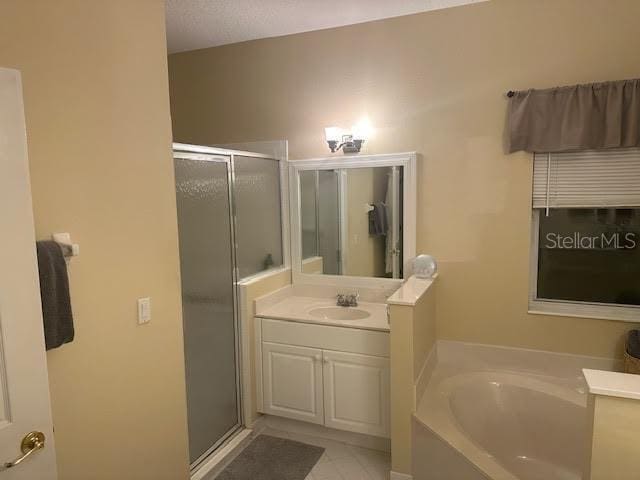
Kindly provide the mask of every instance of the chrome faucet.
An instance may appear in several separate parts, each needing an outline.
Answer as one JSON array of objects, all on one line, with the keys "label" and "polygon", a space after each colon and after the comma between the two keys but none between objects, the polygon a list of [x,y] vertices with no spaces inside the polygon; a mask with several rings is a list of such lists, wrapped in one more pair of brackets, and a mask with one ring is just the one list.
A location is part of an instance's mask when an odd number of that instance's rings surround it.
[{"label": "chrome faucet", "polygon": [[337,303],[336,301],[337,306],[346,307],[358,307],[358,302],[359,294],[338,294],[336,297]]}]

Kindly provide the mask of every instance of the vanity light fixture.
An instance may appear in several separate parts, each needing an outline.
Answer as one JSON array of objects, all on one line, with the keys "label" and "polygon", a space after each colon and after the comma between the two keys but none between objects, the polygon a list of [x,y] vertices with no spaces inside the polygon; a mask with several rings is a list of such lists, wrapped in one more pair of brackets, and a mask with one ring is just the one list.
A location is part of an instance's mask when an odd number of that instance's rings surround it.
[{"label": "vanity light fixture", "polygon": [[371,124],[368,119],[363,119],[351,128],[350,132],[334,126],[325,128],[325,137],[332,154],[341,149],[344,153],[357,153],[361,151],[362,145],[369,137],[372,130]]}]

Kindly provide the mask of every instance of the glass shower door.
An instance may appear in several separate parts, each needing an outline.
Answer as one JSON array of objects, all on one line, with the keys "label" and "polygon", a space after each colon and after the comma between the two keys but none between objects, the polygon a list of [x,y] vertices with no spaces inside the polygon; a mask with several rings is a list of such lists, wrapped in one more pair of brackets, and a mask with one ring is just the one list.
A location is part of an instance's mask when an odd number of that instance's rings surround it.
[{"label": "glass shower door", "polygon": [[175,152],[174,157],[181,271],[189,440],[190,460],[193,467],[240,427],[237,360],[237,332],[234,308],[234,260],[235,256],[230,203],[230,157]]}]

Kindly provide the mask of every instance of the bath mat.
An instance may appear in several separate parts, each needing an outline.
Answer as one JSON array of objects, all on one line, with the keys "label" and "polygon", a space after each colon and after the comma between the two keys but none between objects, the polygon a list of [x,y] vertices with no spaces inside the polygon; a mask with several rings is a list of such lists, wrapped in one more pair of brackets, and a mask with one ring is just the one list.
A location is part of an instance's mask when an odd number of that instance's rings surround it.
[{"label": "bath mat", "polygon": [[324,448],[310,445],[286,439],[265,435],[259,435],[217,476],[215,480],[304,480],[324,452]]}]

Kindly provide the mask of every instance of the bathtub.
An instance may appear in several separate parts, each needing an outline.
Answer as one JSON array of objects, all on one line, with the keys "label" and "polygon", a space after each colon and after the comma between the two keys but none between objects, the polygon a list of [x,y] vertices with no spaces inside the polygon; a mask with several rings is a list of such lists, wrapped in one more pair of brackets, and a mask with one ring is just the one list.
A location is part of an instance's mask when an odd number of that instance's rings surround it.
[{"label": "bathtub", "polygon": [[586,385],[581,370],[587,368],[610,370],[619,367],[612,360],[519,349],[452,342],[439,342],[432,365],[427,367],[429,379],[419,401],[413,423],[413,477],[419,480],[581,480],[586,462],[588,425]]}]

